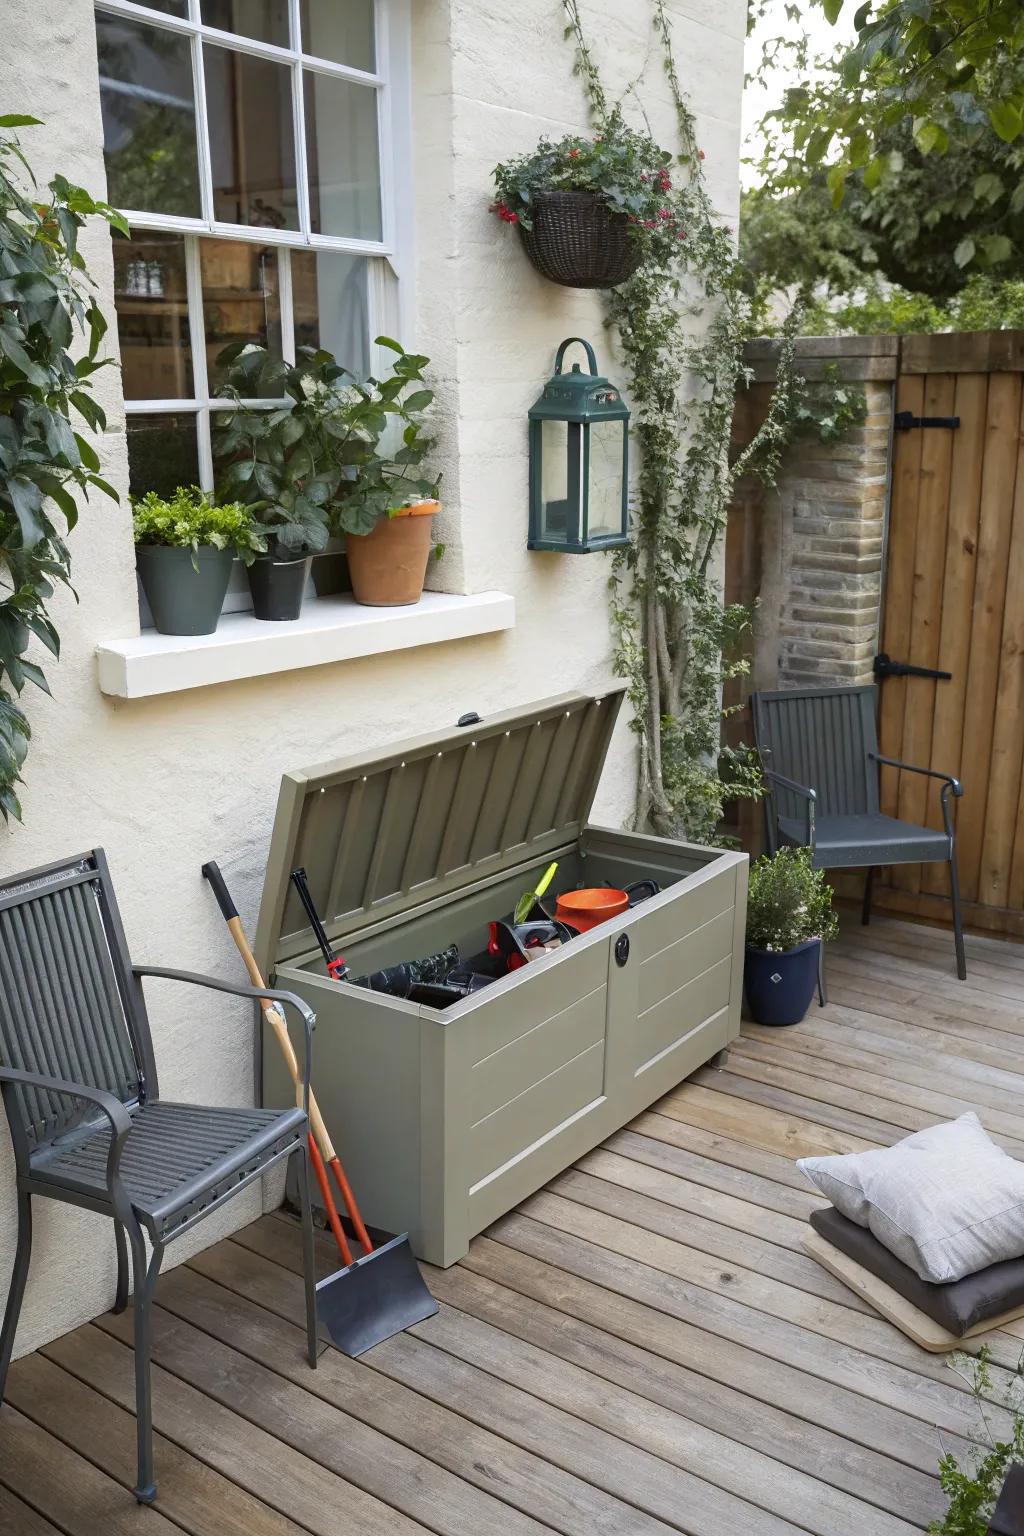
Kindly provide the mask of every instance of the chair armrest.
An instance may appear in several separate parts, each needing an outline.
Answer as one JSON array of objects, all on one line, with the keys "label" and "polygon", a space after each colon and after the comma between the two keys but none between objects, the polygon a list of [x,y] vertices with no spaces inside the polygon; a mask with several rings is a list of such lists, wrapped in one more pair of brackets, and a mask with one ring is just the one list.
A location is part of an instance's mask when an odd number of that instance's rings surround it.
[{"label": "chair armrest", "polygon": [[963,788],[961,783],[955,776],[939,771],[912,764],[871,751],[868,756],[880,764],[915,773],[943,781],[947,792],[951,790],[955,798],[963,797]]},{"label": "chair armrest", "polygon": [[149,977],[197,985],[235,996],[258,1000],[267,1000],[293,1007],[299,1013],[304,1025],[306,1046],[303,1074],[303,1107],[308,1114],[312,1048],[312,1036],[316,1021],[315,1014],[304,1001],[292,992],[268,988],[257,988],[182,970],[139,965],[132,965],[132,974],[138,980]]},{"label": "chair armrest", "polygon": [[130,1203],[119,1176],[118,1169],[124,1142],[132,1128],[132,1120],[125,1105],[113,1094],[107,1090],[62,1079],[0,1065],[0,1085],[7,1083],[16,1086],[41,1089],[56,1094],[80,1099],[96,1105],[104,1113],[111,1126],[111,1143],[107,1161],[107,1184],[120,1220],[131,1217]]},{"label": "chair armrest", "polygon": [[769,783],[804,798],[807,803],[805,809],[806,846],[813,848],[815,843],[815,805],[817,797],[815,790],[770,769],[762,768],[762,775]]}]

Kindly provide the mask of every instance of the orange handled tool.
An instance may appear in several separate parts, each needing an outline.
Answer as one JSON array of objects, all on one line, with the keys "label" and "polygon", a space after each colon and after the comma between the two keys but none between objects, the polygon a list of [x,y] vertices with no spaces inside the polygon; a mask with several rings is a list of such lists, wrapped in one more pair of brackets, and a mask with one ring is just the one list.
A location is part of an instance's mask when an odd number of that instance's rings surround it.
[{"label": "orange handled tool", "polygon": [[[352,1265],[352,1254],[339,1218],[327,1178],[325,1163],[331,1169],[357,1237],[367,1255],[374,1251],[352,1191],[329,1135],[312,1090],[309,1097],[309,1112],[312,1129],[309,1138],[311,1160],[329,1223],[345,1264]],[[266,985],[247,940],[239,915],[217,864],[211,861],[203,865],[202,872],[211,886],[253,985],[260,988]],[[273,1030],[296,1088],[297,1103],[301,1097],[302,1075],[282,1012],[271,999],[262,999],[261,1006],[265,1018]]]}]

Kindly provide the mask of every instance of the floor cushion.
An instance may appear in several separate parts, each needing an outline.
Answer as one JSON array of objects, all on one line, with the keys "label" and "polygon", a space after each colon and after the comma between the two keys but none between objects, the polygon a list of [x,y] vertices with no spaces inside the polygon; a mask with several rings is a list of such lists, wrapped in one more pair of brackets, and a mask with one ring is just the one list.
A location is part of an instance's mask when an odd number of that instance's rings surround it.
[{"label": "floor cushion", "polygon": [[831,1206],[811,1213],[810,1224],[816,1232],[838,1250],[887,1285],[958,1339],[972,1328],[1024,1305],[1024,1258],[1002,1261],[955,1282],[935,1284],[923,1280],[876,1239],[869,1230],[850,1221]]},{"label": "floor cushion", "polygon": [[995,1145],[972,1111],[953,1121],[929,1127],[889,1147],[850,1154],[800,1159],[798,1165],[812,1183],[846,1218],[865,1228],[923,1280],[936,1284],[955,1281],[1000,1262],[1024,1255],[1024,1166]]}]

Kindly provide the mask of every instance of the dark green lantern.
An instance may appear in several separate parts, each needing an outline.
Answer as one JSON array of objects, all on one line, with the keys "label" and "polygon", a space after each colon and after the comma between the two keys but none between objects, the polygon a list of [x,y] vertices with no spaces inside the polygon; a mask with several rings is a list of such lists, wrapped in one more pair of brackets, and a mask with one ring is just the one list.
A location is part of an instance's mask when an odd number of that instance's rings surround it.
[{"label": "dark green lantern", "polygon": [[[628,482],[629,460],[629,412],[617,387],[598,374],[595,352],[587,340],[572,337],[561,344],[556,357],[555,373],[530,411],[530,515],[528,548],[579,554],[620,547],[629,543]],[[585,347],[591,372],[583,373],[577,362],[567,374],[562,367],[566,350],[575,343]]]}]

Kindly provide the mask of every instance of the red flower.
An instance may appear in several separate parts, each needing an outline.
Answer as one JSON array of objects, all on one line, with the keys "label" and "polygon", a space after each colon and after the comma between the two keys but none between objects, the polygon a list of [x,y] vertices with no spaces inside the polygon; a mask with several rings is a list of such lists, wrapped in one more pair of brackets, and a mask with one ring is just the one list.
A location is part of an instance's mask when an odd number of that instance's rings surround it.
[{"label": "red flower", "polygon": [[700,160],[702,161],[706,159],[706,155],[704,149],[699,149],[698,154]]},{"label": "red flower", "polygon": [[681,241],[686,239],[686,232],[681,230],[678,234],[677,238]]},{"label": "red flower", "polygon": [[657,227],[657,221],[652,219],[644,220],[644,227],[648,229],[653,229]]},{"label": "red flower", "polygon": [[495,202],[490,205],[490,211],[494,212],[504,221],[510,224],[516,224],[519,220],[518,214],[512,210],[503,202]]},{"label": "red flower", "polygon": [[666,209],[661,209],[659,212],[659,218],[662,220],[668,220],[671,216],[670,210]]},{"label": "red flower", "polygon": [[658,180],[659,188],[663,191],[667,191],[671,189],[671,178],[666,170],[662,169],[659,174]]}]

